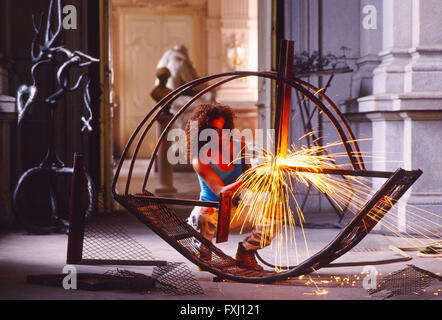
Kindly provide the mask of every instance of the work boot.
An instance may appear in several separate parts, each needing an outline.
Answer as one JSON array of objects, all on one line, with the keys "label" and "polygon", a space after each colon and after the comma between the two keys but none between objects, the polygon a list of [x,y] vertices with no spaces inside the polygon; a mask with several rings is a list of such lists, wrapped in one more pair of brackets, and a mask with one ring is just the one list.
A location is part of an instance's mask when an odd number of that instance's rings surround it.
[{"label": "work boot", "polygon": [[240,242],[237,249],[236,258],[238,265],[244,267],[259,271],[263,270],[263,267],[258,264],[255,258],[255,256],[256,250],[246,250],[242,244],[241,242]]}]

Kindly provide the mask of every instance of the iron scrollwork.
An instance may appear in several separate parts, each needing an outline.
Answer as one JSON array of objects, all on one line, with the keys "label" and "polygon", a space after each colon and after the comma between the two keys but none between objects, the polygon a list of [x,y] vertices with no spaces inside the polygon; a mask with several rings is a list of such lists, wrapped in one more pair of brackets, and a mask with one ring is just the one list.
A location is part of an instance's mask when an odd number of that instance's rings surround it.
[{"label": "iron scrollwork", "polygon": [[[46,14],[41,14],[37,24],[34,14],[32,20],[34,35],[31,45],[31,59],[32,63],[31,72],[32,83],[19,85],[16,94],[16,103],[18,115],[18,125],[20,126],[34,104],[40,92],[37,83],[36,73],[42,66],[47,65],[55,69],[55,78],[56,91],[44,98],[44,102],[49,106],[48,139],[48,149],[45,157],[38,167],[31,168],[20,177],[14,192],[14,206],[17,217],[27,230],[33,233],[47,233],[67,228],[67,222],[60,217],[56,196],[56,176],[71,176],[74,168],[67,168],[55,151],[55,138],[56,134],[55,121],[56,110],[61,99],[68,93],[82,89],[84,104],[88,115],[80,117],[83,123],[82,132],[88,130],[90,133],[93,129],[91,123],[93,116],[90,104],[91,100],[89,89],[90,82],[87,78],[87,67],[100,61],[80,51],[72,51],[61,45],[55,45],[62,31],[62,25],[61,0],[50,0],[45,26],[42,25]],[[22,184],[32,176],[49,177],[50,206],[52,213],[50,224],[35,225],[27,216],[33,214],[24,212],[21,201],[27,196]],[[88,175],[89,195],[90,206],[94,201],[93,197],[94,193],[91,180]],[[45,27],[44,35],[42,35],[43,27]],[[51,24],[55,20],[55,27]]]},{"label": "iron scrollwork", "polygon": [[304,51],[299,54],[295,55],[294,60],[294,71],[295,75],[306,74],[310,74],[320,72],[329,71],[333,71],[339,68],[346,68],[348,67],[346,62],[347,58],[347,53],[351,50],[347,47],[343,46],[341,47],[342,55],[338,56],[328,53],[324,56],[320,55],[319,51],[314,51],[311,55],[306,51]]}]

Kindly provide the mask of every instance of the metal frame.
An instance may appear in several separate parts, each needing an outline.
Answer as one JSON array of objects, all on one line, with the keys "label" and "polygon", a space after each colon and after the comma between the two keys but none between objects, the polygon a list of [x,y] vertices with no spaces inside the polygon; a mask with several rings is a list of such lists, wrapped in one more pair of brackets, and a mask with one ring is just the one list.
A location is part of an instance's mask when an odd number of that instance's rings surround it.
[{"label": "metal frame", "polygon": [[[130,164],[124,194],[128,196],[132,177],[133,169],[140,149],[146,135],[149,130],[158,118],[163,110],[169,107],[177,98],[188,90],[204,83],[222,78],[227,78],[219,81],[209,86],[196,95],[177,112],[162,132],[152,153],[151,159],[147,168],[143,184],[140,191],[147,191],[145,188],[156,156],[160,145],[164,140],[168,131],[179,117],[187,109],[199,98],[209,91],[215,89],[225,83],[241,78],[253,76],[276,80],[286,84],[303,94],[308,98],[325,114],[336,129],[345,149],[352,166],[356,170],[364,170],[365,167],[355,138],[350,127],[346,122],[342,114],[330,99],[324,95],[320,93],[316,96],[311,91],[318,92],[317,88],[299,79],[291,79],[283,78],[276,72],[235,71],[223,73],[213,75],[194,80],[173,91],[165,97],[154,107],[149,112],[134,131],[121,155],[120,160],[117,166],[112,184],[112,195],[117,196],[116,186],[124,160],[127,156],[130,148],[134,145],[135,139],[138,137]],[[329,110],[320,100],[325,100],[331,107]]]},{"label": "metal frame", "polygon": [[[354,217],[332,241],[321,250],[300,264],[284,272],[256,271],[238,266],[233,258],[225,254],[213,244],[204,238],[181,218],[175,215],[173,211],[162,203],[158,202],[152,194],[146,192],[145,196],[133,195],[116,195],[115,199],[132,214],[190,261],[202,269],[212,273],[220,278],[239,282],[260,283],[268,283],[313,272],[330,265],[330,263],[347,252],[359,243],[374,227],[378,222],[417,179],[421,174],[421,170],[407,171],[398,168],[390,177],[379,190]],[[213,257],[211,261],[200,260],[199,253],[201,248],[210,251]],[[391,201],[383,201],[387,196]]]},{"label": "metal frame", "polygon": [[[325,94],[310,84],[297,78],[288,78],[290,70],[283,72],[262,72],[240,71],[221,73],[194,80],[175,90],[161,100],[146,116],[135,130],[124,150],[117,166],[112,186],[113,198],[189,260],[204,269],[224,279],[242,282],[264,283],[308,273],[326,266],[360,242],[418,178],[421,174],[421,170],[409,171],[399,169],[395,172],[371,171],[366,170],[355,138],[350,127],[337,107]],[[379,190],[341,231],[336,238],[320,251],[297,266],[285,272],[256,271],[238,266],[235,260],[225,254],[213,244],[204,238],[164,204],[171,203],[187,206],[194,205],[216,207],[215,203],[207,201],[156,197],[146,190],[146,185],[160,145],[164,140],[167,133],[179,116],[205,93],[233,80],[250,76],[261,77],[277,81],[281,93],[287,97],[287,92],[293,89],[308,98],[329,120],[334,126],[342,142],[353,169],[323,168],[316,170],[305,168],[291,168],[295,170],[323,174],[349,175],[384,178],[388,179]],[[181,95],[197,86],[216,81],[197,94],[175,114],[160,136],[154,149],[139,193],[133,194],[129,193],[134,165],[140,148],[148,131],[163,111]],[[115,190],[124,160],[128,154],[128,150],[135,145],[124,192],[120,194]],[[283,152],[287,142],[282,141],[287,129],[284,124],[285,118],[280,118],[275,121],[280,129],[278,133],[278,152]],[[213,257],[211,261],[202,260],[199,256],[201,248],[210,251]],[[285,103],[280,95],[278,103]],[[328,108],[322,101],[328,102]],[[390,201],[384,202],[386,196]],[[288,46],[288,53],[292,49]]]},{"label": "metal frame", "polygon": [[[279,61],[278,69],[282,77],[291,78],[298,72],[297,77],[308,77],[313,75],[320,76],[327,74],[330,76],[325,87],[319,90],[325,94],[335,74],[333,71],[338,64],[338,60],[345,59],[345,51],[342,57],[338,58],[330,54],[325,57],[320,56],[318,52],[314,52],[310,58],[306,52],[294,57],[294,41],[286,40],[282,40]],[[276,146],[276,150],[275,154],[281,157],[286,157],[287,153],[291,112],[291,88],[281,82],[276,87],[277,93],[276,97],[277,101],[275,114]],[[320,147],[322,139],[316,137],[312,125],[313,116],[319,108],[315,108],[310,113],[309,103],[300,98],[299,92],[296,92],[297,99],[304,131],[312,133],[313,144]],[[353,196],[348,198],[343,210],[337,207],[330,197],[326,194],[324,194],[326,198],[337,214],[341,222]],[[301,205],[299,209],[303,210],[311,191],[311,185],[309,185]],[[345,68],[340,68],[340,72],[349,72],[349,67]],[[307,144],[311,148],[310,136],[306,136]],[[328,66],[332,62],[332,69],[324,70],[324,67]],[[346,181],[350,189],[352,188],[344,175],[343,180]],[[320,128],[322,126],[322,119],[318,119]],[[322,150],[321,153],[328,155],[327,150]],[[328,158],[334,163],[333,159]]]}]

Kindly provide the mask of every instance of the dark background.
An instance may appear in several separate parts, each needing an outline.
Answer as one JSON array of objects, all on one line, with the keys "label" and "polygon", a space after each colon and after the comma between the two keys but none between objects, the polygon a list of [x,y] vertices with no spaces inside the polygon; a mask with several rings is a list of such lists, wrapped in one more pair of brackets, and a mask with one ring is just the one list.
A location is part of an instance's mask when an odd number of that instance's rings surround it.
[{"label": "dark background", "polygon": [[[99,107],[100,101],[99,64],[95,63],[89,67],[88,76],[91,81],[90,89],[91,97],[91,108],[93,112],[92,132],[85,131],[81,132],[82,124],[81,117],[88,115],[83,100],[82,86],[76,91],[68,94],[58,102],[56,114],[56,152],[67,167],[72,167],[74,152],[84,153],[87,171],[97,186],[100,178],[100,156]],[[0,49],[2,66],[8,70],[8,90],[4,94],[15,97],[18,86],[22,84],[31,84],[31,45],[34,34],[32,23],[32,14],[39,21],[40,13],[46,13],[43,22],[43,33],[46,22],[46,18],[50,0],[0,0]],[[11,151],[11,183],[14,187],[18,179],[25,171],[40,164],[46,154],[48,143],[48,123],[49,119],[48,106],[43,100],[48,96],[56,91],[55,67],[39,68],[36,74],[38,93],[36,100],[17,131],[17,135],[11,145],[18,150]],[[99,24],[99,1],[76,0],[62,1],[62,7],[67,4],[76,6],[77,12],[77,29],[62,30],[55,44],[63,46],[72,51],[80,51],[99,59],[100,49]],[[46,194],[45,188],[41,187],[47,182],[42,179],[34,179],[25,187],[29,189],[29,208],[35,210],[39,204],[44,206]],[[69,179],[62,179],[57,187],[60,192],[65,193],[70,184]],[[60,197],[61,204],[65,209],[67,205],[67,197]]]}]

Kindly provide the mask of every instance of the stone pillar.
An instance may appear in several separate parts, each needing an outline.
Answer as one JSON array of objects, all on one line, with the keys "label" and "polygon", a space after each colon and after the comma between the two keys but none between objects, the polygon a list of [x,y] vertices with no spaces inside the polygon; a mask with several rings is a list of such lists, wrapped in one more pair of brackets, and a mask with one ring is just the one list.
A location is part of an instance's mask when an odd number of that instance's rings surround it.
[{"label": "stone pillar", "polygon": [[375,94],[382,93],[386,93],[403,92],[404,88],[404,77],[405,67],[408,63],[410,58],[409,49],[412,44],[412,27],[411,23],[413,14],[412,9],[412,0],[393,0],[389,1],[383,1],[382,11],[383,15],[382,24],[382,51],[378,54],[382,60],[381,64],[374,70],[374,77],[373,90]]},{"label": "stone pillar", "polygon": [[442,5],[440,1],[436,0],[414,0],[412,4],[413,13],[412,20],[412,46],[409,51],[411,55],[411,60],[405,68],[405,82],[404,92],[442,92],[442,23],[441,18],[442,10]]},{"label": "stone pillar", "polygon": [[[258,2],[254,0],[224,0],[222,1],[207,1],[208,23],[208,50],[209,74],[234,71],[256,71],[258,67],[257,54],[258,50],[257,13]],[[258,114],[256,106],[258,99],[258,79],[254,77],[245,77],[226,83],[217,89],[217,101],[231,106],[236,114],[235,127],[239,130],[249,129],[254,130],[258,125]],[[245,142],[250,143],[252,142],[248,136]]]},{"label": "stone pillar", "polygon": [[[258,67],[258,71],[266,71],[271,70],[271,30],[272,26],[271,19],[272,5],[271,1],[263,0],[258,0]],[[272,91],[271,80],[264,78],[260,78],[258,81],[258,99],[257,103],[258,111],[258,128],[263,129],[266,133],[272,127],[271,118],[271,100],[272,96],[271,89]],[[264,139],[263,147],[266,149],[271,150],[270,139]]]},{"label": "stone pillar", "polygon": [[419,215],[429,219],[430,224],[425,228],[440,235],[442,228],[442,145],[440,138],[442,134],[442,22],[440,18],[442,14],[442,2],[435,0],[413,0],[412,5],[413,14],[412,19],[412,45],[409,51],[412,58],[405,67],[404,86],[404,93],[401,97],[401,110],[407,110],[400,113],[404,121],[404,164],[406,168],[420,168],[424,173],[414,186],[407,200],[407,205],[402,211],[402,216],[406,217],[403,222],[404,228],[412,229],[414,223],[420,223],[411,215],[406,215],[407,212],[416,212],[416,207],[427,212],[420,211]]},{"label": "stone pillar", "polygon": [[[352,76],[351,99],[345,101],[345,111],[347,119],[351,122],[356,138],[362,140],[359,144],[362,152],[371,152],[372,148],[372,141],[365,138],[371,138],[373,129],[370,119],[364,114],[358,113],[358,104],[357,99],[361,97],[373,95],[373,71],[381,62],[381,58],[377,55],[382,49],[383,11],[382,0],[361,0],[359,4],[359,13],[360,17],[359,32],[360,37],[359,48],[360,55],[356,62],[357,68]],[[366,158],[366,169],[372,169],[372,165],[370,159]],[[370,19],[368,26],[365,20]]]},{"label": "stone pillar", "polygon": [[[173,168],[172,164],[168,161],[167,157],[167,153],[171,145],[171,142],[167,140],[167,136],[161,144],[158,152],[156,161],[157,165],[157,171],[155,193],[159,195],[166,195],[170,196],[174,195],[177,191],[173,184]],[[167,125],[170,121],[174,115],[168,114],[163,114],[158,117],[157,134],[158,139],[162,133]]]},{"label": "stone pillar", "polygon": [[[413,111],[401,112],[400,114],[403,119],[404,135],[403,139],[404,153],[404,167],[407,169],[420,168],[424,173],[413,186],[404,203],[400,209],[399,221],[401,229],[412,232],[417,229],[416,224],[425,229],[425,233],[429,235],[440,235],[442,231],[442,145],[440,138],[442,135],[442,110],[436,110],[432,111]],[[442,108],[442,95],[439,98],[439,104]]]},{"label": "stone pillar", "polygon": [[[382,32],[383,28],[382,17],[382,0],[361,0],[359,10],[361,22],[359,26],[360,30],[360,57],[356,61],[357,69],[352,76],[352,88],[351,97],[356,98],[373,94],[373,70],[380,64],[381,60],[378,54],[382,48]],[[368,14],[375,15],[375,23],[374,21],[367,27],[364,23],[364,19],[367,19]]]},{"label": "stone pillar", "polygon": [[[418,214],[420,222],[428,219],[430,227],[426,228],[429,233],[441,230],[442,198],[441,176],[442,164],[441,156],[442,150],[440,139],[442,131],[442,20],[438,17],[442,16],[442,2],[434,0],[391,0],[383,2],[383,49],[379,54],[382,63],[374,70],[373,95],[357,99],[359,111],[369,116],[373,124],[373,143],[372,152],[376,157],[383,156],[383,162],[376,158],[376,162],[373,166],[373,170],[393,170],[399,167],[410,170],[420,168],[424,173],[402,199],[400,203],[397,224],[398,231],[416,232],[415,219]],[[380,182],[374,182],[374,189],[379,187]]]}]

